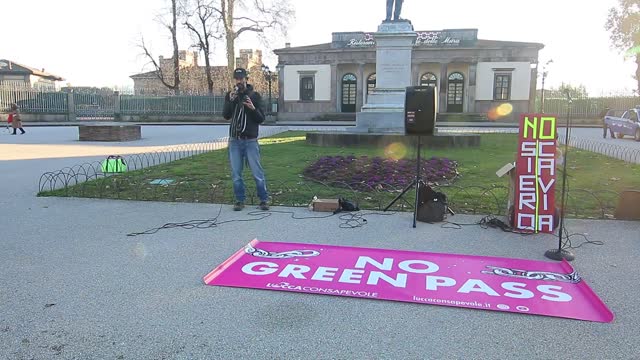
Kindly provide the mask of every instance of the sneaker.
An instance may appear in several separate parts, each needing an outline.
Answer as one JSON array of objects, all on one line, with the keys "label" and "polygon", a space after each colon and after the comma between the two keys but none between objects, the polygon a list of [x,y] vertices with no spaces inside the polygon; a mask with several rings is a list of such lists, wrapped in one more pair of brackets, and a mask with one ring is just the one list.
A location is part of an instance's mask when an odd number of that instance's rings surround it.
[{"label": "sneaker", "polygon": [[267,203],[263,201],[259,205],[260,210],[266,211],[269,210],[269,207]]},{"label": "sneaker", "polygon": [[240,211],[244,209],[244,203],[242,202],[236,202],[233,208],[234,211]]}]

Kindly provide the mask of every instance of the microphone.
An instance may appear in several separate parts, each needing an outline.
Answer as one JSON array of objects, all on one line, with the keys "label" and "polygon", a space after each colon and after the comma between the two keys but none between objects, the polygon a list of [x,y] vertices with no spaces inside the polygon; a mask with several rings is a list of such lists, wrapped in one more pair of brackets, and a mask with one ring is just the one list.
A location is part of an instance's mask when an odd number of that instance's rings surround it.
[{"label": "microphone", "polygon": [[234,92],[236,96],[236,98],[234,101],[235,103],[239,103],[243,101],[243,99],[241,99],[241,90],[243,90],[237,84],[234,88]]}]

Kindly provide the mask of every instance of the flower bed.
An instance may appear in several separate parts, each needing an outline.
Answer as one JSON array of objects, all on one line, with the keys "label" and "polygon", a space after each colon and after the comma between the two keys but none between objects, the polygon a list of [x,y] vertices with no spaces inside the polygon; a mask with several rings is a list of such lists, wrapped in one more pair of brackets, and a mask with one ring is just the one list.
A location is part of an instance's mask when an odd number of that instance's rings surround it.
[{"label": "flower bed", "polygon": [[[303,175],[309,179],[325,183],[345,183],[357,190],[365,191],[382,187],[401,188],[410,184],[414,180],[416,169],[416,160],[398,160],[364,156],[359,157],[351,156],[326,156],[319,159],[304,170]],[[433,184],[449,183],[458,176],[457,163],[449,159],[433,157],[429,159],[421,159],[421,178],[428,183]]]}]

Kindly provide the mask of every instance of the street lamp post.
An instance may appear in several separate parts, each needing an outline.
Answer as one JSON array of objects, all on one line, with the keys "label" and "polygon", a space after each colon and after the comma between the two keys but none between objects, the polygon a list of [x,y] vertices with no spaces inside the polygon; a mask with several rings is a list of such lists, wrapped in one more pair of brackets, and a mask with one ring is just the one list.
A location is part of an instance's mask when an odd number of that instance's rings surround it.
[{"label": "street lamp post", "polygon": [[554,62],[551,58],[549,61],[547,61],[543,67],[542,78],[541,99],[541,113],[544,114],[545,112],[545,81],[548,74],[548,70],[547,69],[550,64]]},{"label": "street lamp post", "polygon": [[541,113],[545,114],[544,113],[544,109],[545,95],[545,80],[548,73],[547,71],[543,71],[542,75],[542,79],[541,98]]},{"label": "street lamp post", "polygon": [[265,79],[268,83],[268,96],[269,100],[267,112],[269,115],[272,111],[272,86],[273,74],[267,65],[262,65],[262,70],[265,77]]}]

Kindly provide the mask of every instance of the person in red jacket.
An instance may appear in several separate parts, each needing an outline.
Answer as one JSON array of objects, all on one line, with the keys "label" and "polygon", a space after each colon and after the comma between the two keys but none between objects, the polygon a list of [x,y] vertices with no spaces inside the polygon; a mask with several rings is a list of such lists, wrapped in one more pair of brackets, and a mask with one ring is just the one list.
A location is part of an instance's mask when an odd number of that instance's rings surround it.
[{"label": "person in red jacket", "polygon": [[21,120],[17,105],[15,104],[11,104],[10,107],[11,112],[9,114],[8,119],[8,123],[12,125],[13,131],[12,135],[16,135],[18,128],[21,132],[21,134],[25,134],[25,130],[23,129]]}]

